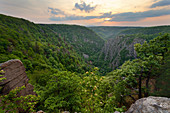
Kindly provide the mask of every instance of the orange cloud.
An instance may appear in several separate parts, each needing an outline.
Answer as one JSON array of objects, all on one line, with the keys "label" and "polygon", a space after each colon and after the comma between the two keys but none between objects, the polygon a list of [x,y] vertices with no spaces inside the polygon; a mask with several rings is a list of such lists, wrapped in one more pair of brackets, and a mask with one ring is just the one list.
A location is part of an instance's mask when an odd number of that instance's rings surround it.
[{"label": "orange cloud", "polygon": [[103,26],[153,26],[166,25],[170,25],[170,20],[169,22],[170,18],[170,15],[164,15],[166,16],[153,17],[147,18],[139,21],[131,22],[125,21],[127,22],[111,22],[107,21],[101,24]]}]

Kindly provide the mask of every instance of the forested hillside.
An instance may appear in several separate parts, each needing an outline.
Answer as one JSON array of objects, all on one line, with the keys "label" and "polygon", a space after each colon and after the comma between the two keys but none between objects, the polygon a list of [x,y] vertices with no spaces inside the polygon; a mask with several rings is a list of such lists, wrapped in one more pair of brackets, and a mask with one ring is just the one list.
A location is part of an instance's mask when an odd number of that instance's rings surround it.
[{"label": "forested hillside", "polygon": [[[50,29],[44,27],[40,25],[35,24],[23,19],[20,19],[2,15],[0,15],[0,34],[1,32],[0,39],[0,62],[4,62],[10,59],[19,59],[23,62],[26,67],[27,71],[28,71],[32,73],[42,73],[38,70],[52,69],[67,70],[74,72],[83,72],[90,67],[85,64],[81,57],[77,54],[73,48],[73,46],[69,43],[62,37]],[[45,70],[47,71],[47,73],[52,71]]]},{"label": "forested hillside", "polygon": [[125,35],[130,34],[139,34],[148,35],[152,34],[165,33],[169,33],[170,31],[170,26],[156,26],[154,27],[145,27],[138,29],[140,28],[134,29],[129,29],[121,31],[118,35],[122,35],[121,34]]},{"label": "forested hillside", "polygon": [[93,27],[88,27],[97,33],[98,35],[102,37],[106,40],[112,38],[114,38],[119,35],[122,31],[131,30],[133,31],[133,29],[137,29],[136,30],[142,27],[126,27],[112,26],[91,26]]},{"label": "forested hillside", "polygon": [[163,26],[147,27],[122,27],[116,26],[118,27],[108,26],[96,26],[92,27],[88,27],[94,31],[100,36],[107,40],[112,38],[116,38],[118,36],[123,35],[134,34],[147,35],[156,34],[158,35],[160,33],[169,33],[170,31],[170,26]]},{"label": "forested hillside", "polygon": [[[70,44],[73,44],[71,43],[48,27],[43,26],[41,25],[35,24],[26,20],[7,16],[3,15],[0,15],[0,63],[4,62],[11,59],[20,59],[23,63],[25,66],[27,74],[30,80],[31,84],[33,84],[37,93],[40,92],[44,91],[43,89],[45,88],[47,84],[55,75],[53,76],[51,75],[56,74],[63,78],[63,77],[67,77],[65,79],[69,81],[68,82],[62,81],[60,82],[68,83],[72,84],[71,81],[78,85],[79,84],[75,81],[78,81],[80,76],[86,72],[94,69],[93,68],[90,64],[84,63],[86,62],[82,59],[81,55],[77,54],[74,47]],[[42,106],[46,105],[45,100],[43,102],[38,103],[43,105]],[[42,109],[48,110],[44,106]],[[63,76],[61,76],[62,74],[63,72]],[[94,33],[89,32],[92,34]],[[74,90],[74,87],[73,89],[70,90]],[[69,88],[71,87],[70,85]],[[75,97],[74,95],[73,98]]]},{"label": "forested hillside", "polygon": [[[27,75],[30,80],[28,81],[32,84],[37,95],[35,96],[23,97],[17,98],[17,93],[24,88],[22,87],[11,90],[9,94],[2,95],[0,90],[0,112],[5,112],[14,111],[17,109],[22,108],[23,112],[34,112],[40,110],[42,110],[48,113],[58,113],[66,111],[72,112],[93,113],[107,113],[117,111],[121,112],[125,111],[129,108],[130,104],[143,97],[146,97],[150,95],[165,96],[169,97],[169,89],[164,87],[169,87],[169,59],[170,41],[169,26],[162,27],[162,30],[153,31],[151,30],[147,33],[143,30],[143,35],[136,31],[137,34],[122,34],[114,38],[109,40],[104,45],[104,40],[91,30],[85,27],[73,25],[49,25],[35,24],[26,20],[3,15],[0,15],[0,63],[4,62],[11,59],[20,59],[25,66]],[[158,36],[159,31],[169,32]],[[5,72],[0,69],[0,76]],[[154,79],[154,84],[151,84],[151,79]],[[83,55],[88,59],[84,61]],[[0,78],[0,83],[4,78]],[[23,102],[24,104],[19,104],[19,102]],[[144,28],[136,28],[140,30]],[[0,89],[4,87],[1,85]],[[120,32],[118,29],[117,33]]]},{"label": "forested hillside", "polygon": [[[154,27],[136,28],[128,28],[120,30],[118,34],[117,32],[117,36],[113,35],[109,37],[113,37],[111,38],[106,41],[100,53],[96,58],[92,57],[91,60],[92,60],[94,65],[100,67],[100,72],[105,73],[106,73],[117,68],[125,62],[125,61],[136,58],[136,54],[134,49],[134,45],[137,43],[144,43],[144,41],[148,41],[151,40],[156,37],[159,36],[160,33],[164,34],[165,33],[170,33],[170,26],[157,26],[159,27]],[[99,29],[101,27],[95,27]],[[98,59],[97,61],[92,59]],[[114,29],[112,29],[113,31],[114,34]],[[110,28],[109,26],[108,28]]]},{"label": "forested hillside", "polygon": [[79,54],[84,54],[90,56],[92,56],[97,53],[100,52],[100,51],[104,44],[104,40],[100,37],[94,32],[92,30],[82,26],[74,25],[50,25],[46,24],[48,25],[42,25],[43,27],[51,29],[51,30],[60,36],[62,36],[66,41],[70,43]]}]

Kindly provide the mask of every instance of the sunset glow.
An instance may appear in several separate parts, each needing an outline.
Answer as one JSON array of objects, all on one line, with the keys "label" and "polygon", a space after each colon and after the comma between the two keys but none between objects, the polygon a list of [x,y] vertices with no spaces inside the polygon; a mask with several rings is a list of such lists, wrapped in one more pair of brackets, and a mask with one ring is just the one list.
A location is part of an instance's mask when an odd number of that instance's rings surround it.
[{"label": "sunset glow", "polygon": [[108,21],[112,19],[110,18],[105,18],[104,20]]},{"label": "sunset glow", "polygon": [[[148,26],[157,25],[158,22],[160,26],[161,25],[170,25],[170,21],[166,21],[168,20],[165,18],[170,18],[170,0],[127,0],[129,1],[121,0],[104,0],[106,1],[100,0],[55,0],[16,0],[15,2],[12,0],[0,0],[0,13],[12,16],[14,16],[27,19],[36,23],[50,23],[59,24],[63,23],[68,24],[91,25],[106,25],[113,26],[122,25],[131,26],[132,22],[134,27],[135,26],[141,25],[140,22],[142,21],[144,25]],[[150,23],[149,21],[145,21],[153,18],[159,18],[160,20],[155,19]]]}]

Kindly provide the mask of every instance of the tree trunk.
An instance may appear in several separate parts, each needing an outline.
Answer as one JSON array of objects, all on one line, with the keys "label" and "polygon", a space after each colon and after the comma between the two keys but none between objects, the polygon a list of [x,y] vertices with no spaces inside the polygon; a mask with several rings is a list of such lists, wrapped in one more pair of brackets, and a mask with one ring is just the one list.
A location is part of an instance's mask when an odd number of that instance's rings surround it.
[{"label": "tree trunk", "polygon": [[150,77],[150,73],[149,71],[146,81],[146,88],[145,97],[148,97],[149,91],[149,83]]},{"label": "tree trunk", "polygon": [[138,97],[139,99],[142,98],[142,94],[141,87],[141,75],[139,75],[139,92]]},{"label": "tree trunk", "polygon": [[136,100],[132,95],[129,95],[135,102]]}]

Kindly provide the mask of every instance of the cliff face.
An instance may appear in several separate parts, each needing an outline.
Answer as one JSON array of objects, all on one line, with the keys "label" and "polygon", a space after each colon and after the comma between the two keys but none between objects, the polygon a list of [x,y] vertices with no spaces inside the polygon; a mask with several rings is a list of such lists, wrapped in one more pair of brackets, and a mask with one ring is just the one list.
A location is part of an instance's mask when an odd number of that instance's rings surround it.
[{"label": "cliff face", "polygon": [[144,39],[124,36],[122,35],[123,36],[119,36],[114,39],[110,39],[105,43],[104,47],[103,47],[99,57],[100,60],[104,60],[104,61],[108,62],[109,68],[110,66],[113,70],[114,69],[124,63],[124,61],[129,60],[127,59],[132,59],[136,57],[136,54],[134,48],[134,44],[139,43],[143,43],[144,41]]},{"label": "cliff face", "polygon": [[0,86],[2,86],[3,87],[0,93],[3,94],[8,94],[11,90],[16,88],[17,87],[25,86],[26,88],[22,90],[19,94],[20,97],[20,95],[24,96],[30,94],[34,94],[32,95],[36,94],[33,92],[33,87],[32,85],[28,83],[28,79],[26,74],[25,72],[25,68],[23,64],[20,60],[10,60],[4,63],[0,64],[0,69],[4,71],[5,71],[4,76],[7,79],[5,80],[1,82],[0,81]]}]

